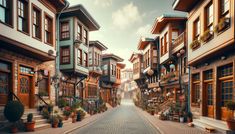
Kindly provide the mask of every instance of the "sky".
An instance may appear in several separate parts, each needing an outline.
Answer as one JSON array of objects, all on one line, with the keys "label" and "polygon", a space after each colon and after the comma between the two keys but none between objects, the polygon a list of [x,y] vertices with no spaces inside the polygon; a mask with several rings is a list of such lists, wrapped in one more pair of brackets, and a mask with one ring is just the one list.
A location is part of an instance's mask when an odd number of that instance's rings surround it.
[{"label": "sky", "polygon": [[78,4],[82,4],[97,22],[101,28],[97,31],[90,32],[90,40],[98,40],[108,47],[108,50],[103,53],[113,53],[119,56],[124,59],[124,63],[126,64],[126,68],[132,68],[132,64],[128,60],[133,52],[138,52],[137,47],[139,41],[141,37],[154,37],[157,35],[152,35],[150,31],[157,17],[159,17],[163,14],[183,14],[180,12],[174,11],[172,8],[172,4],[174,0],[69,0],[70,6]]}]

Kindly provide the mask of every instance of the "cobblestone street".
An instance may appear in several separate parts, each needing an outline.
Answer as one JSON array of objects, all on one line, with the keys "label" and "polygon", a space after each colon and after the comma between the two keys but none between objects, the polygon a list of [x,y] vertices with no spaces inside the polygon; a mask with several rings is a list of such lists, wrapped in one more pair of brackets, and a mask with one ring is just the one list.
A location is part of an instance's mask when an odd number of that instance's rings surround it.
[{"label": "cobblestone street", "polygon": [[71,133],[76,134],[128,134],[160,134],[158,130],[154,127],[144,118],[139,113],[135,107],[136,106],[131,105],[131,103],[125,102],[125,103],[118,107],[114,110],[90,125],[84,127],[76,130]]}]

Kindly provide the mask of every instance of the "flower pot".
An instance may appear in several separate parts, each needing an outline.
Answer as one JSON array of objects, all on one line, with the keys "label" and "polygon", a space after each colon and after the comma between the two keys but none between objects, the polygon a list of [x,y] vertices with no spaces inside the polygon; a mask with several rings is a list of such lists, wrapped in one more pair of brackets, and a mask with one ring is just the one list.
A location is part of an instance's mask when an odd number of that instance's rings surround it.
[{"label": "flower pot", "polygon": [[229,129],[235,131],[235,120],[227,120],[227,125]]},{"label": "flower pot", "polygon": [[63,123],[61,122],[59,122],[58,125],[59,128],[62,128],[63,127]]},{"label": "flower pot", "polygon": [[17,133],[18,131],[18,127],[17,129],[16,125],[12,125],[10,129],[10,132],[13,133]]},{"label": "flower pot", "polygon": [[65,115],[64,120],[68,120],[68,118],[70,117],[66,116]]},{"label": "flower pot", "polygon": [[192,118],[188,117],[187,116],[187,121],[188,123],[192,122]]},{"label": "flower pot", "polygon": [[52,123],[52,127],[55,128],[59,127],[58,126],[58,123]]},{"label": "flower pot", "polygon": [[72,118],[72,123],[76,123],[76,118]]},{"label": "flower pot", "polygon": [[180,123],[184,123],[184,117],[180,117]]},{"label": "flower pot", "polygon": [[27,132],[35,131],[34,130],[35,126],[35,122],[34,121],[32,122],[26,122],[25,124],[25,128]]}]

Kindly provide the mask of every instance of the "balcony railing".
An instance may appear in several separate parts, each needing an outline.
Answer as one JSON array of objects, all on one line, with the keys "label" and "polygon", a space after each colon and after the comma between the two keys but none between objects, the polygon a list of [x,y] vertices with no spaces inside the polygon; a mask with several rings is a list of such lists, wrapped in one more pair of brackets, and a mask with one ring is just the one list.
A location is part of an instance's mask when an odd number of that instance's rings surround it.
[{"label": "balcony railing", "polygon": [[180,44],[184,43],[185,39],[185,35],[184,32],[182,33],[173,41],[172,45],[173,49],[180,45]]},{"label": "balcony railing", "polygon": [[173,72],[171,72],[165,75],[161,76],[161,82],[169,82],[178,80],[179,72],[177,71]]}]

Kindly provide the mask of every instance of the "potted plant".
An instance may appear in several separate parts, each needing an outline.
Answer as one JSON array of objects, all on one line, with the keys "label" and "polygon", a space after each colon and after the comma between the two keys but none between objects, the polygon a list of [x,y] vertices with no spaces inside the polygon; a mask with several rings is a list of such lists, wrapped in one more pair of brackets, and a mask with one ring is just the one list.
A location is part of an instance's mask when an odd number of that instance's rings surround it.
[{"label": "potted plant", "polygon": [[43,108],[42,113],[43,118],[45,119],[49,119],[50,115],[50,113],[49,113],[47,108]]},{"label": "potted plant", "polygon": [[61,128],[63,127],[63,118],[62,117],[58,115],[59,122],[58,123],[58,127]]},{"label": "potted plant", "polygon": [[214,26],[214,30],[217,34],[218,33],[222,31],[228,27],[230,22],[230,18],[228,18],[224,17],[220,19],[218,24],[215,28]]},{"label": "potted plant", "polygon": [[67,101],[65,101],[67,100],[62,98],[58,100],[58,107],[62,109],[63,108],[69,105]]},{"label": "potted plant", "polygon": [[71,108],[67,106],[67,107],[64,108],[63,115],[65,116],[65,120],[69,120],[68,119],[71,113]]},{"label": "potted plant", "polygon": [[196,39],[197,40],[195,40],[190,44],[190,48],[194,50],[195,49],[199,47],[200,45],[200,41]]},{"label": "potted plant", "polygon": [[24,107],[21,102],[17,101],[9,101],[5,106],[4,111],[4,115],[7,120],[12,123],[13,123],[11,127],[11,131],[12,133],[16,133],[18,130],[17,125],[16,127],[16,122],[20,120],[24,112]]},{"label": "potted plant", "polygon": [[235,123],[234,114],[235,106],[235,102],[230,101],[230,102],[227,103],[226,106],[229,111],[230,109],[230,114],[228,114],[227,124],[229,129],[235,131]]},{"label": "potted plant", "polygon": [[48,103],[47,109],[48,107],[48,111],[50,114],[53,110],[53,106],[54,107],[52,103],[50,103],[49,105]]},{"label": "potted plant", "polygon": [[58,126],[59,120],[57,116],[53,116],[52,119],[51,123],[53,128],[57,128]]},{"label": "potted plant", "polygon": [[179,116],[180,116],[179,121],[180,119],[180,123],[184,123],[184,116],[183,111],[180,111]]},{"label": "potted plant", "polygon": [[191,112],[187,112],[187,122],[190,123],[193,121],[193,114]]},{"label": "potted plant", "polygon": [[27,116],[27,122],[25,124],[26,131],[29,132],[34,131],[35,123],[35,121],[33,121],[33,114],[31,113],[30,112]]},{"label": "potted plant", "polygon": [[213,31],[212,33],[209,29],[207,30],[206,30],[200,38],[200,40],[204,41],[202,42],[207,42],[208,40],[212,38],[213,34]]}]

